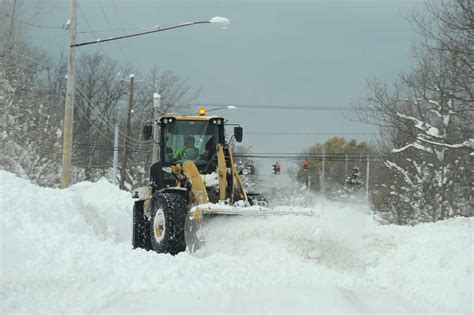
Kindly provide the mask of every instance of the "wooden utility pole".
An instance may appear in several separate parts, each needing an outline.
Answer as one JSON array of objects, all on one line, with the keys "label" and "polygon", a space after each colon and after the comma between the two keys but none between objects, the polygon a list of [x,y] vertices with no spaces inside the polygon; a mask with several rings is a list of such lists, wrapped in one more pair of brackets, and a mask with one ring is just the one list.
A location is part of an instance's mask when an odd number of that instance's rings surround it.
[{"label": "wooden utility pole", "polygon": [[323,143],[322,150],[321,168],[320,179],[320,191],[322,195],[325,195],[325,147]]},{"label": "wooden utility pole", "polygon": [[72,152],[73,130],[74,97],[75,87],[75,72],[76,68],[75,55],[76,31],[77,17],[77,0],[72,0],[72,9],[68,27],[69,27],[68,63],[67,68],[67,84],[66,89],[65,110],[63,128],[63,155],[62,176],[61,180],[62,184],[62,188],[66,188],[70,186],[71,182],[71,166]]},{"label": "wooden utility pole", "polygon": [[345,157],[345,179],[349,176],[348,173],[348,155],[346,152]]},{"label": "wooden utility pole", "polygon": [[16,10],[17,0],[14,0],[13,3],[11,18],[10,27],[9,31],[7,45],[8,43],[8,49],[12,49],[13,45],[14,36],[14,25],[16,13]]},{"label": "wooden utility pole", "polygon": [[369,187],[370,171],[370,154],[367,154],[366,174],[366,200],[368,204],[369,202]]},{"label": "wooden utility pole", "polygon": [[131,116],[133,108],[133,103],[134,81],[134,77],[133,73],[130,77],[130,84],[129,101],[128,105],[127,118],[125,127],[123,143],[122,150],[122,157],[120,175],[120,189],[125,190],[126,168],[127,164],[127,154],[128,134],[130,129],[131,121]]},{"label": "wooden utility pole", "polygon": [[119,110],[116,114],[114,129],[114,143],[113,164],[113,169],[112,176],[113,184],[117,184],[117,174],[118,164],[119,144],[119,115],[120,111]]},{"label": "wooden utility pole", "polygon": [[161,96],[157,93],[155,92],[153,96],[154,104],[154,111],[153,132],[153,143],[152,160],[152,164],[158,162],[159,158],[159,149],[160,147],[158,142],[159,140],[160,127],[159,124],[159,115]]}]

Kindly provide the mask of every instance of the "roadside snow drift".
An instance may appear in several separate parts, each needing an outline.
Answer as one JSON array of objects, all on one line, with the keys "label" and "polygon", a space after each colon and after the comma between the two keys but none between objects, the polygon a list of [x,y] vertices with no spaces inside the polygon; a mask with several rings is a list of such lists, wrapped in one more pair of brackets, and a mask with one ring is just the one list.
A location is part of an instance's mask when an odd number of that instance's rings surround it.
[{"label": "roadside snow drift", "polygon": [[130,241],[132,200],[129,195],[104,180],[94,183],[81,183],[64,190],[37,187],[4,171],[0,171],[1,251],[0,313],[87,313],[246,312],[270,313],[281,312],[472,312],[473,218],[460,218],[412,227],[380,226],[373,221],[366,208],[326,202],[315,203],[311,210],[317,214],[313,217],[216,217],[208,219],[202,230],[206,242],[196,253],[180,253],[174,257],[141,250],[132,250]]}]

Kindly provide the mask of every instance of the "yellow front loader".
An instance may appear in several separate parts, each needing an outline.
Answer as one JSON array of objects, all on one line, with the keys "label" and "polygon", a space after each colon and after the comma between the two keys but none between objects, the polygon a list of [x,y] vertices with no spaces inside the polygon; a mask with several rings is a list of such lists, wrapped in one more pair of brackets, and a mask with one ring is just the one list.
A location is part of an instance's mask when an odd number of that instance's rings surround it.
[{"label": "yellow front loader", "polygon": [[[139,199],[135,203],[133,211],[133,231],[132,240],[134,248],[142,248],[162,253],[170,253],[174,255],[188,249],[193,250],[197,243],[196,235],[205,214],[258,215],[272,212],[265,198],[259,194],[246,192],[234,164],[231,147],[226,141],[223,117],[207,116],[201,111],[199,116],[176,116],[170,115],[162,116],[154,126],[155,144],[159,145],[159,160],[151,166],[149,187],[143,187],[134,191],[134,196]],[[232,136],[238,142],[242,141],[243,130],[237,125]],[[153,126],[147,126],[144,130],[145,139],[151,138]]]}]

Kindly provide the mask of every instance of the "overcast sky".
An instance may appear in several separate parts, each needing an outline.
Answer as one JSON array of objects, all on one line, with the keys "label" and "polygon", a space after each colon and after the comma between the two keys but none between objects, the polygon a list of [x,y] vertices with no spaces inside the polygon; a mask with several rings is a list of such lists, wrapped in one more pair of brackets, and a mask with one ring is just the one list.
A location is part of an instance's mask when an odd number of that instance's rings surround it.
[{"label": "overcast sky", "polygon": [[[224,31],[207,24],[104,44],[78,48],[78,53],[99,50],[121,62],[130,63],[145,72],[155,64],[164,70],[170,70],[187,79],[194,88],[204,87],[205,92],[198,101],[206,103],[261,105],[349,107],[356,97],[365,96],[366,79],[376,77],[392,83],[400,72],[409,67],[412,41],[416,37],[406,18],[414,8],[420,6],[420,1],[329,1],[268,1],[209,0],[203,1],[113,0],[79,0],[78,31],[98,30],[174,24],[180,22],[207,20],[214,16],[228,17],[231,22],[230,28]],[[258,135],[251,132],[283,132],[354,133],[375,132],[372,127],[345,119],[341,111],[271,110],[240,108],[234,111],[224,110],[219,113],[244,126],[244,144],[251,146],[254,152],[299,152],[318,141],[323,141],[331,136]],[[67,20],[70,10],[70,0],[24,0],[24,6],[31,6],[39,1],[43,3],[40,21],[43,25],[61,26]],[[36,45],[54,52],[64,52],[67,44],[67,34],[64,30],[34,29],[33,39]],[[78,34],[78,41],[95,40],[96,34]],[[370,135],[345,136],[366,141],[372,139]],[[123,33],[99,33],[102,38]]]}]

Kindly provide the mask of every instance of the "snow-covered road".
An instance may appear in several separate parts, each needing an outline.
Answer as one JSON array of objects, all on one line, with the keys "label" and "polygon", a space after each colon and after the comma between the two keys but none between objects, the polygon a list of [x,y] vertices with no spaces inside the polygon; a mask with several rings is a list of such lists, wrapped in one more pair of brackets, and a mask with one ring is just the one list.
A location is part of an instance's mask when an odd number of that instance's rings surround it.
[{"label": "snow-covered road", "polygon": [[1,247],[0,313],[53,313],[230,312],[309,312],[313,313],[330,312],[472,312],[473,294],[473,219],[461,218],[410,227],[377,225],[363,205],[350,205],[317,200],[311,209],[317,214],[313,217],[217,217],[207,220],[202,230],[206,243],[194,254],[182,253],[174,257],[141,250],[131,250],[130,240],[132,200],[129,195],[104,180],[97,183],[80,183],[66,190],[47,189],[36,186],[0,170]]}]

